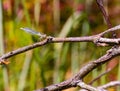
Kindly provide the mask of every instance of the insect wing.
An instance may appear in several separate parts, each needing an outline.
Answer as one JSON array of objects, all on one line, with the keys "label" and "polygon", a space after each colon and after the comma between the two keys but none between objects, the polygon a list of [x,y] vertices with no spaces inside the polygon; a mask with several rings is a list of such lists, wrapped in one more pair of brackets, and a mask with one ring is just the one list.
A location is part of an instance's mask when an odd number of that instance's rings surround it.
[{"label": "insect wing", "polygon": [[40,33],[29,28],[19,28],[23,30],[24,30],[24,31],[29,33],[33,35],[39,35]]}]

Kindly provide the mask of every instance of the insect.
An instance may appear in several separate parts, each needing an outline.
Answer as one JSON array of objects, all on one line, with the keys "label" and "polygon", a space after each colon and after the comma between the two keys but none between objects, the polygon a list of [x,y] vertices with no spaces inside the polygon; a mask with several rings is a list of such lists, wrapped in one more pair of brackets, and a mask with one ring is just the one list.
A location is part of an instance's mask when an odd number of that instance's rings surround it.
[{"label": "insect", "polygon": [[46,34],[43,34],[39,32],[33,30],[29,28],[25,27],[26,28],[20,28],[20,29],[25,31],[26,32],[30,33],[30,34],[39,36],[41,38],[46,38]]}]

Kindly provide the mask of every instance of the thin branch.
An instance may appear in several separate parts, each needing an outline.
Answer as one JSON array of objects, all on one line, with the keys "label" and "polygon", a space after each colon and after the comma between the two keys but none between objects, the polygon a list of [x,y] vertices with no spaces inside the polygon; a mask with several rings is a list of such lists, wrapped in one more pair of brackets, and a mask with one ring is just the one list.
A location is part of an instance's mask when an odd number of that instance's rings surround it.
[{"label": "thin branch", "polygon": [[101,33],[100,32],[100,36],[102,36],[107,33],[109,32],[113,32],[119,29],[120,29],[120,25],[118,25],[116,26],[111,28]]},{"label": "thin branch", "polygon": [[97,88],[90,85],[85,84],[85,83],[80,81],[77,85],[81,88],[83,89],[79,91],[89,91],[87,90],[92,91],[107,91],[105,89],[115,86],[120,86],[120,81],[112,81],[104,85],[97,87]]},{"label": "thin branch", "polygon": [[109,29],[110,27],[111,29],[112,25],[109,18],[108,14],[107,14],[103,5],[103,0],[96,0],[97,4],[101,11],[103,15],[108,26]]},{"label": "thin branch", "polygon": [[104,75],[110,72],[112,69],[108,69],[108,70],[98,76],[88,83],[91,85],[94,83],[92,82],[94,82],[100,78]]},{"label": "thin branch", "polygon": [[105,89],[115,86],[120,86],[120,81],[112,81],[102,86],[97,87],[99,88],[101,88]]},{"label": "thin branch", "polygon": [[97,89],[96,88],[91,86],[92,85],[88,85],[83,82],[80,82],[76,85],[83,89],[91,91],[97,91]]},{"label": "thin branch", "polygon": [[[112,23],[110,21],[109,15],[107,13],[103,5],[103,0],[96,0],[97,4],[101,11],[103,15],[103,17],[104,17],[107,24],[108,28],[111,28],[112,27]],[[115,38],[116,38],[116,34],[114,30],[112,33],[112,37]]]},{"label": "thin branch", "polygon": [[20,48],[14,51],[8,52],[10,53],[4,54],[4,55],[0,57],[0,64],[5,63],[5,61],[8,61],[4,59],[6,59],[18,54],[22,53],[29,50],[37,47],[40,46],[45,45],[48,41],[46,40],[48,39],[44,40],[41,42],[36,43],[28,46],[26,46],[22,48]]},{"label": "thin branch", "polygon": [[107,91],[105,89],[101,88],[97,88],[92,86],[80,81],[77,85],[81,88],[83,89],[79,91]]}]

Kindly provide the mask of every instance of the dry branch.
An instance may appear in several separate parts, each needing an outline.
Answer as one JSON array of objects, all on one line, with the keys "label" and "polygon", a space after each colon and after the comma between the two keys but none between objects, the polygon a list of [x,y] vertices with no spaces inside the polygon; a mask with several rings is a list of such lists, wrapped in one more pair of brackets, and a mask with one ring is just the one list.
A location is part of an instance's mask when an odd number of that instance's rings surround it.
[{"label": "dry branch", "polygon": [[106,89],[110,87],[116,86],[120,86],[120,81],[112,81],[102,86],[97,87],[100,88]]},{"label": "dry branch", "polygon": [[107,70],[103,73],[102,73],[95,78],[91,81],[90,80],[89,85],[91,85],[96,81],[106,74],[110,72],[112,69],[109,69]]},{"label": "dry branch", "polygon": [[107,91],[105,89],[101,88],[97,88],[90,85],[87,85],[87,84],[83,82],[79,82],[77,85],[83,89],[79,91]]}]

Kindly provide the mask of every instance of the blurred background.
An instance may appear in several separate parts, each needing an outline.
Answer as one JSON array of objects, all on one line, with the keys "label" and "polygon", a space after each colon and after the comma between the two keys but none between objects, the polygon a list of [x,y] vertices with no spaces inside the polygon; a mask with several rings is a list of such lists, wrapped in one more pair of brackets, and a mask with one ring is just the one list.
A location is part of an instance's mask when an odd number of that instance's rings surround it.
[{"label": "blurred background", "polygon": [[[31,35],[19,29],[22,27],[28,27],[36,31],[44,33],[51,36],[58,37],[68,37],[73,36],[71,37],[82,36],[87,36],[96,34],[106,30],[108,28],[103,18],[103,16],[98,7],[95,0],[0,0],[0,56],[6,53],[17,49],[34,43],[40,40],[39,38]],[[7,60],[11,62],[7,65],[0,65],[0,91],[32,91],[36,89],[42,88],[51,84],[58,83],[67,79],[68,79],[77,73],[81,67],[85,65],[90,61],[94,60],[105,54],[106,50],[110,47],[98,47],[91,43],[81,42],[83,43],[70,43],[57,43],[45,45],[26,52],[12,57]],[[99,86],[107,83],[114,80],[120,80],[120,58],[118,57],[113,59],[109,62],[94,70],[86,76],[84,80],[86,83],[90,83],[92,79],[96,78],[99,75],[109,70],[110,71],[92,84],[94,86]],[[105,8],[110,17],[110,20],[113,26],[120,24],[120,0],[103,0]],[[71,88],[64,91],[76,91],[80,88]],[[107,89],[110,91],[115,91],[120,89],[115,87]],[[117,35],[119,38],[119,31]]]}]

